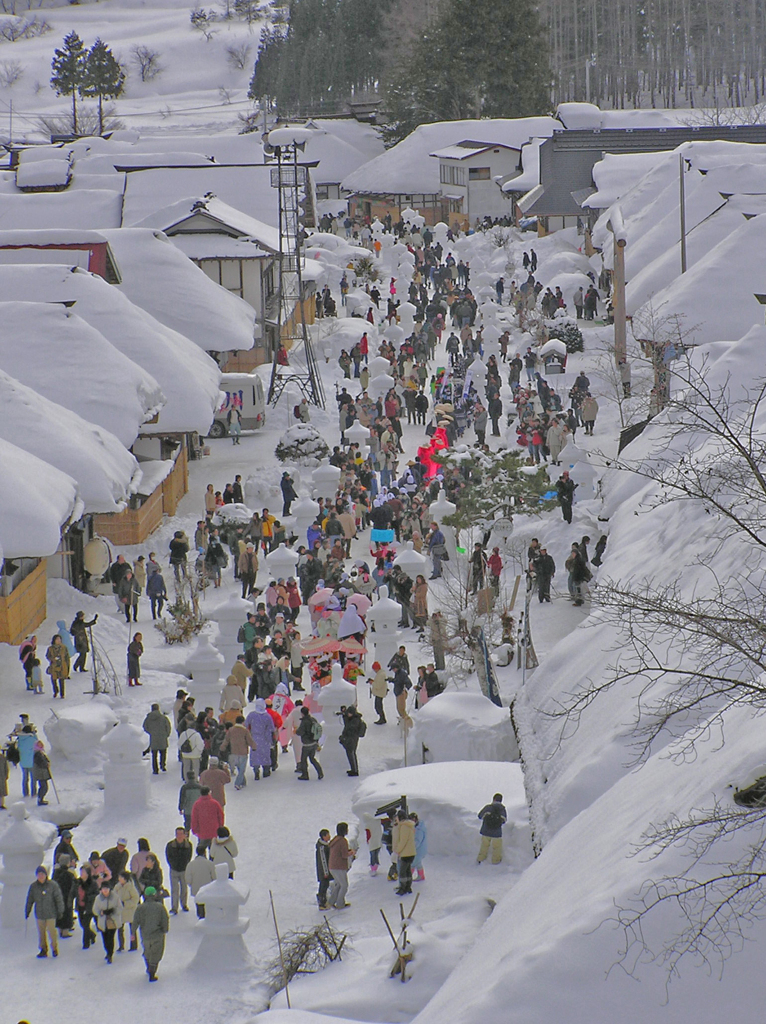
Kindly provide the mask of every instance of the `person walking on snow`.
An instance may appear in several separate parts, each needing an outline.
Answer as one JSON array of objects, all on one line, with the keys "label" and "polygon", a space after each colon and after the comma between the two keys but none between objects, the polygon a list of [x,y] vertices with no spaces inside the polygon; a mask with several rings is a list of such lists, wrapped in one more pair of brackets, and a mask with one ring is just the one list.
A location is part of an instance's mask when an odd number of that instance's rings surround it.
[{"label": "person walking on snow", "polygon": [[315,847],[315,856],[316,874],[318,883],[317,900],[318,908],[323,911],[328,909],[327,900],[327,892],[332,879],[329,867],[329,845],[331,836],[329,830],[321,829]]},{"label": "person walking on snow", "polygon": [[112,891],[109,882],[103,881],[100,887],[99,895],[95,899],[93,905],[93,916],[95,917],[98,930],[100,932],[105,953],[105,962],[111,965],[114,952],[115,937],[122,924],[122,906],[119,896]]},{"label": "person walking on snow", "polygon": [[201,843],[196,846],[196,855],[194,859],[188,866],[185,873],[185,879],[191,891],[192,896],[195,900],[197,916],[200,920],[205,918],[205,908],[204,901],[197,899],[198,895],[203,886],[216,880],[216,873],[215,866],[207,856],[205,846]]},{"label": "person walking on snow", "polygon": [[150,983],[157,980],[156,973],[160,962],[164,954],[165,936],[169,929],[169,916],[162,902],[162,897],[153,886],[148,886],[145,891],[143,901],[137,909],[134,916],[134,924],[140,933],[146,969]]},{"label": "person walking on snow", "polygon": [[318,721],[312,716],[308,707],[301,706],[301,719],[295,734],[301,742],[301,755],[298,767],[298,781],[309,781],[308,768],[308,761],[310,760],[316,771],[319,780],[323,779],[324,775],[322,768],[316,757],[322,730]]},{"label": "person walking on snow", "polygon": [[58,956],[58,937],[56,929],[56,920],[64,913],[64,901],[59,885],[48,877],[47,869],[41,866],[36,869],[36,880],[30,886],[27,893],[25,908],[25,919],[28,919],[33,907],[38,930],[39,946],[38,958],[48,958],[48,938],[49,936],[53,958]]},{"label": "person walking on snow", "polygon": [[168,741],[172,731],[170,721],[161,711],[158,703],[152,703],[150,711],[145,718],[143,724],[143,729],[149,737],[150,741],[149,747],[151,752],[153,774],[158,775],[160,770],[166,772],[166,766]]},{"label": "person walking on snow", "polygon": [[507,813],[503,803],[502,793],[495,793],[491,803],[482,808],[478,815],[482,823],[480,831],[481,842],[477,862],[482,864],[491,848],[492,854],[492,864],[499,864],[502,860],[502,829],[507,820]]},{"label": "person walking on snow", "polygon": [[565,470],[557,482],[556,486],[558,501],[561,508],[564,521],[571,524],[572,520],[572,509],[574,493],[577,486],[574,481],[570,480],[569,472]]},{"label": "person walking on snow", "polygon": [[348,823],[341,822],[336,825],[336,834],[330,842],[328,864],[333,881],[330,887],[328,898],[328,906],[340,910],[349,906],[345,899],[348,888],[348,872],[353,861],[355,855],[347,840],[348,830]]},{"label": "person walking on snow", "polygon": [[188,911],[188,904],[186,874],[186,870],[192,859],[192,847],[184,827],[177,827],[175,831],[175,838],[166,844],[165,853],[170,872],[171,912],[174,916],[178,913],[179,903],[183,911]]},{"label": "person walking on snow", "polygon": [[73,667],[74,672],[86,673],[86,666],[87,656],[90,650],[88,635],[88,629],[95,625],[98,619],[98,613],[89,621],[85,621],[85,615],[83,611],[78,611],[70,626],[69,630],[72,635],[75,649],[78,655]]},{"label": "person walking on snow", "polygon": [[400,810],[392,827],[392,851],[397,859],[399,887],[396,891],[397,895],[404,895],[412,893],[412,865],[416,855],[415,828],[415,823]]},{"label": "person walking on snow", "polygon": [[191,831],[197,836],[199,843],[207,849],[211,846],[213,839],[218,835],[218,829],[224,825],[224,815],[223,808],[212,796],[208,787],[202,787],[200,795],[192,808],[191,821]]},{"label": "person walking on snow", "polygon": [[270,777],[272,764],[271,753],[271,747],[277,735],[277,731],[273,721],[267,710],[264,698],[258,698],[255,702],[254,710],[247,716],[245,724],[251,735],[255,745],[250,752],[250,764],[254,771],[254,778],[258,782],[262,768],[264,779]]}]

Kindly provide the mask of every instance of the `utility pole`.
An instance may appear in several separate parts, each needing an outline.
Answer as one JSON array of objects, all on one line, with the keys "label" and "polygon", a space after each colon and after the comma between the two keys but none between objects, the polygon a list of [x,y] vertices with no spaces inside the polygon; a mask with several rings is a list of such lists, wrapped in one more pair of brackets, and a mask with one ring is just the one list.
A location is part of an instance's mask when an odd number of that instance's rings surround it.
[{"label": "utility pole", "polygon": [[684,274],[687,269],[686,234],[685,199],[684,155],[679,152],[679,173],[680,195],[680,229],[681,273]]},{"label": "utility pole", "polygon": [[595,67],[596,61],[595,54],[592,54],[586,58],[585,65],[586,89],[586,102],[591,103],[590,77],[590,71],[591,67]]},{"label": "utility pole", "polygon": [[626,324],[625,283],[625,247],[627,242],[624,224],[620,208],[616,206],[613,210],[607,225],[613,236],[613,304],[614,326],[614,355],[616,366],[627,359]]}]

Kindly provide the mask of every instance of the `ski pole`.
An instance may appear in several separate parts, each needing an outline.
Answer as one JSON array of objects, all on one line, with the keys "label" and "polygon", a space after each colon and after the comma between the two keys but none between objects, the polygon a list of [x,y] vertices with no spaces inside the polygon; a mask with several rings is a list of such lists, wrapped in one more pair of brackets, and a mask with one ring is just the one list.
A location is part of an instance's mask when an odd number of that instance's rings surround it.
[{"label": "ski pole", "polygon": [[56,797],[57,803],[61,803],[54,780],[52,774],[50,776],[50,781]]}]

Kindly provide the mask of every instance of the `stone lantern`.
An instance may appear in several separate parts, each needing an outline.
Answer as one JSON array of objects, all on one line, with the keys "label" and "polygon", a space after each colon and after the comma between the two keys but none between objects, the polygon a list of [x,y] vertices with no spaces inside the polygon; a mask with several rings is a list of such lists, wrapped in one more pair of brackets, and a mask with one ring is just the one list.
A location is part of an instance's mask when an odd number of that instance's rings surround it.
[{"label": "stone lantern", "polygon": [[341,471],[339,467],[325,463],[317,467],[313,472],[313,483],[315,496],[320,497],[334,497],[339,482]]},{"label": "stone lantern", "polygon": [[375,647],[375,658],[385,669],[401,642],[401,635],[397,628],[401,617],[401,606],[388,597],[388,587],[382,585],[379,590],[379,598],[368,611],[366,615],[366,620],[369,625],[374,627]]},{"label": "stone lantern", "polygon": [[356,686],[344,680],[341,667],[337,662],[332,665],[332,678],[330,683],[322,687],[316,698],[321,707],[321,716],[323,723],[323,730],[321,742],[321,751],[318,758],[325,772],[333,772],[337,775],[348,768],[345,751],[338,741],[343,727],[342,716],[339,714],[341,707],[355,706],[357,699]]},{"label": "stone lantern", "polygon": [[236,595],[232,595],[229,599],[216,607],[209,615],[218,623],[219,631],[216,646],[223,656],[225,668],[228,672],[236,660],[238,654],[242,653],[242,645],[236,639],[239,628],[247,621],[247,614],[254,611],[253,603]]},{"label": "stone lantern", "polygon": [[319,512],[319,504],[310,497],[303,497],[293,505],[292,509],[294,521],[294,531],[297,536],[297,543],[305,545],[307,542],[307,531],[314,521]]},{"label": "stone lantern", "polygon": [[189,968],[196,973],[202,971],[207,976],[211,971],[215,974],[251,968],[251,959],[244,940],[244,933],[249,929],[250,919],[240,915],[240,908],[249,900],[250,890],[241,888],[228,878],[228,864],[217,864],[215,880],[201,887],[197,898],[205,907],[205,918],[197,922],[197,927],[202,933],[202,942]]},{"label": "stone lantern", "polygon": [[12,822],[0,839],[0,851],[3,861],[0,877],[2,881],[2,896],[0,900],[0,927],[5,930],[20,930],[24,928],[24,913],[26,897],[29,886],[35,879],[35,869],[43,863],[45,850],[50,846],[56,834],[55,826],[46,822],[29,820],[24,804],[18,801],[8,808]]},{"label": "stone lantern", "polygon": [[186,674],[190,676],[189,691],[195,699],[197,711],[204,710],[206,706],[218,707],[222,684],[221,680],[225,666],[225,657],[212,644],[207,636],[201,635],[196,647],[185,663]]},{"label": "stone lantern", "polygon": [[146,745],[146,735],[141,728],[129,724],[128,716],[123,714],[118,725],[102,738],[100,745],[107,755],[107,762],[104,768],[104,807],[107,814],[118,816],[144,811],[149,803],[148,764],[143,761],[143,751]]},{"label": "stone lantern", "polygon": [[271,577],[273,580],[286,579],[294,575],[298,557],[297,553],[286,547],[285,543],[280,543],[276,549],[266,556],[265,561]]},{"label": "stone lantern", "polygon": [[400,567],[407,576],[414,581],[418,574],[424,574],[429,564],[428,558],[414,550],[414,546],[412,541],[408,541],[404,547],[399,552],[393,561],[393,565]]}]

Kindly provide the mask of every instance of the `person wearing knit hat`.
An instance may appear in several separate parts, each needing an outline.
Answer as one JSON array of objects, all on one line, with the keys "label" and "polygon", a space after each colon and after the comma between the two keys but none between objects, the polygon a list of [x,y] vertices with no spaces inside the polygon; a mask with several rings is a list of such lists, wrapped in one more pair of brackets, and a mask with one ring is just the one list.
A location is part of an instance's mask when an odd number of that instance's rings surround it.
[{"label": "person wearing knit hat", "polygon": [[45,752],[44,745],[41,740],[37,740],[34,745],[33,761],[32,766],[32,779],[37,784],[38,806],[47,805],[48,801],[44,799],[48,791],[48,783],[51,778],[50,762]]},{"label": "person wearing knit hat", "polygon": [[375,712],[379,716],[373,724],[380,725],[386,724],[387,720],[385,715],[384,706],[384,699],[388,692],[388,686],[386,677],[386,673],[379,662],[375,661],[372,665],[372,670],[374,674],[371,678],[371,694],[374,699]]},{"label": "person wearing knit hat", "polygon": [[156,973],[160,962],[164,954],[165,942],[165,936],[169,929],[169,916],[155,887],[150,885],[144,891],[143,901],[135,911],[133,919],[134,926],[140,932],[146,969],[150,983],[157,980]]}]

